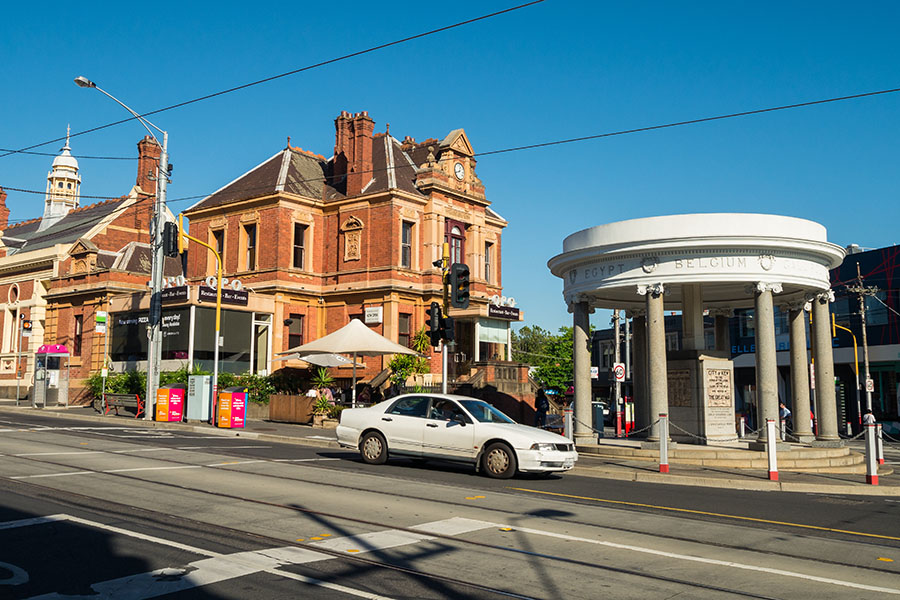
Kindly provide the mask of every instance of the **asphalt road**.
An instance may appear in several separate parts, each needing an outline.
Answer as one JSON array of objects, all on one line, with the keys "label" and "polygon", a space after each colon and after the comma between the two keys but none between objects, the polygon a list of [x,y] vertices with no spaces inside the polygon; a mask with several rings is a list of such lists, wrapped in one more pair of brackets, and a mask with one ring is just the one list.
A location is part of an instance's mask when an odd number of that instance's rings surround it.
[{"label": "asphalt road", "polygon": [[880,598],[900,593],[900,499],[758,492],[612,481],[570,474],[552,478],[524,477],[499,482],[475,474],[473,469],[446,463],[422,464],[398,460],[379,467],[363,464],[355,453],[175,431],[4,414],[0,421],[0,597],[25,598],[55,593],[79,596],[116,591],[107,597],[290,598],[303,589],[316,597],[467,598],[519,597],[528,598],[667,598],[678,593],[691,598],[762,597]]}]

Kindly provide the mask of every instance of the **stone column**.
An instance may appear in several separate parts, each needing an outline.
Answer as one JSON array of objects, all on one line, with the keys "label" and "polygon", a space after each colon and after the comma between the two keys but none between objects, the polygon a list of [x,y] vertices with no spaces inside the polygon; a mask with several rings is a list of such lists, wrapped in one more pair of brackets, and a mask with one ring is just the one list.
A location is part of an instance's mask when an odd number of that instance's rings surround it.
[{"label": "stone column", "polygon": [[573,347],[574,395],[574,440],[575,444],[596,443],[596,437],[591,428],[591,394],[589,324],[590,307],[587,301],[578,301],[570,303],[570,309],[573,314]]},{"label": "stone column", "polygon": [[705,350],[705,337],[703,315],[702,293],[700,284],[684,284],[681,286],[682,292],[682,317],[683,349],[688,350]]},{"label": "stone column", "polygon": [[714,312],[715,318],[715,350],[730,353],[731,347],[730,337],[729,318],[732,312],[731,309],[720,309]]},{"label": "stone column", "polygon": [[662,283],[648,286],[638,286],[638,294],[646,296],[647,312],[647,350],[648,374],[649,418],[654,423],[651,427],[647,440],[651,444],[660,442],[660,429],[657,421],[659,413],[668,413],[667,363],[664,312],[664,301],[663,297],[665,289]]},{"label": "stone column", "polygon": [[779,293],[783,290],[781,284],[760,282],[751,288],[755,296],[755,311],[756,329],[755,334],[756,364],[757,408],[758,421],[756,425],[761,429],[757,440],[762,443],[768,439],[765,424],[767,419],[774,419],[777,423],[779,418],[776,346],[775,339],[773,293]]},{"label": "stone column", "polygon": [[810,442],[813,438],[809,416],[810,410],[809,376],[806,335],[806,313],[802,304],[793,304],[788,306],[790,327],[790,347],[792,410],[794,436],[803,442]]},{"label": "stone column", "polygon": [[646,317],[644,311],[633,311],[632,316],[633,362],[632,369],[633,399],[635,406],[635,429],[641,429],[648,426],[651,422],[647,381],[648,365],[647,358]]},{"label": "stone column", "polygon": [[834,368],[831,341],[831,321],[829,304],[834,298],[833,292],[829,290],[817,295],[811,300],[812,304],[813,324],[815,331],[815,373],[818,434],[813,444],[821,446],[842,446],[838,431],[836,399],[834,380]]}]

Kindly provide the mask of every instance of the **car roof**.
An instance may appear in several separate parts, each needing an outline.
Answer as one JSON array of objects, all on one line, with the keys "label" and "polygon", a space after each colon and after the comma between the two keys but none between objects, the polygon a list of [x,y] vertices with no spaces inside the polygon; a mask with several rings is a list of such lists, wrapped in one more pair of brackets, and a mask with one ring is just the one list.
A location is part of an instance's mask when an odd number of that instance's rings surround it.
[{"label": "car roof", "polygon": [[447,394],[428,392],[417,393],[413,392],[410,392],[388,399],[393,401],[407,396],[424,397],[435,399],[450,399],[458,401],[481,401],[480,399],[471,397],[453,394]]}]

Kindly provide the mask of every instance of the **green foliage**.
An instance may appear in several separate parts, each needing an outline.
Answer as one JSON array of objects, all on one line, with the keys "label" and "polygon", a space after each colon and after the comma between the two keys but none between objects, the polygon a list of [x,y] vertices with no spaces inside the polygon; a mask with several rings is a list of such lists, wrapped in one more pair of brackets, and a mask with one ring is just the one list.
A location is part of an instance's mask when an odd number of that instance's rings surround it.
[{"label": "green foliage", "polygon": [[312,381],[315,388],[320,390],[327,387],[331,387],[334,383],[334,379],[325,367],[318,367]]},{"label": "green foliage", "polygon": [[[391,381],[399,385],[404,385],[407,379],[414,374],[418,374],[427,373],[429,368],[428,360],[422,356],[408,355],[404,354],[397,354],[392,357],[387,366],[391,371]],[[423,356],[429,350],[430,342],[424,326],[414,335],[411,348]]]},{"label": "green foliage", "polygon": [[340,417],[340,412],[346,407],[339,405],[331,405],[328,409],[328,414],[329,418],[334,418],[336,419]]},{"label": "green foliage", "polygon": [[324,414],[328,413],[332,407],[326,396],[318,396],[313,405],[313,412],[317,414]]},{"label": "green foliage", "polygon": [[271,374],[270,379],[275,391],[279,393],[292,394],[301,394],[308,389],[308,383],[309,379],[306,371],[292,368],[282,368]]},{"label": "green foliage", "polygon": [[513,359],[534,366],[533,377],[546,389],[564,393],[573,378],[573,327],[563,327],[559,329],[559,334],[555,335],[536,326],[532,328],[526,326],[513,333]]}]

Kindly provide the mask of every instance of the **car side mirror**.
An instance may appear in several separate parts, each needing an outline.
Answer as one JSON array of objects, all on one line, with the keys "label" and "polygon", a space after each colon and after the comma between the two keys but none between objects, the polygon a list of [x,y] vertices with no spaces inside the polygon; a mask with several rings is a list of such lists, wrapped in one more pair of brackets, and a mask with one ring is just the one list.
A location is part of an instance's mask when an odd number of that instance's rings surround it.
[{"label": "car side mirror", "polygon": [[463,426],[467,425],[466,424],[466,420],[465,415],[464,415],[460,413],[456,413],[451,416],[451,421],[459,423]]}]

